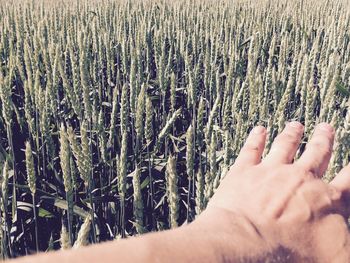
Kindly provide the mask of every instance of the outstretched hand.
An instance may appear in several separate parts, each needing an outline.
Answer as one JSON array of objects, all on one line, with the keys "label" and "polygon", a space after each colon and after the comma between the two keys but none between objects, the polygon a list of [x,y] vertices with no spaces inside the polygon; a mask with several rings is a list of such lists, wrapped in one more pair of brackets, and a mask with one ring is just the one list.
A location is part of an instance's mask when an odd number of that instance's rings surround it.
[{"label": "outstretched hand", "polygon": [[266,137],[266,130],[262,127],[256,127],[249,136],[236,161],[210,201],[206,210],[192,223],[178,228],[114,242],[108,242],[82,249],[41,254],[23,258],[15,262],[49,262],[53,263],[72,262],[108,262],[199,262],[309,262],[342,263],[350,262],[350,238],[346,222],[350,212],[350,165],[340,171],[333,181],[327,184],[320,179],[326,171],[332,152],[334,136],[334,129],[326,123],[318,125],[303,154],[298,160],[294,160],[303,134],[303,126],[296,121],[288,124],[284,130],[275,140],[268,155],[262,160]]},{"label": "outstretched hand", "polygon": [[326,123],[322,123],[317,126],[314,133],[301,157],[295,161],[295,157],[303,134],[303,126],[297,122],[290,122],[285,128],[282,133],[277,136],[268,155],[262,160],[266,137],[266,129],[260,126],[253,129],[234,164],[222,182],[205,210],[193,224],[215,232],[218,237],[212,245],[218,247],[218,253],[228,261],[232,258],[236,258],[239,251],[242,261],[253,262],[271,254],[276,259],[276,254],[282,254],[282,262],[350,262],[350,238],[346,222],[349,216],[350,200],[350,166],[343,168],[331,183],[324,183],[321,179],[327,168],[332,152],[334,137],[334,129]]}]

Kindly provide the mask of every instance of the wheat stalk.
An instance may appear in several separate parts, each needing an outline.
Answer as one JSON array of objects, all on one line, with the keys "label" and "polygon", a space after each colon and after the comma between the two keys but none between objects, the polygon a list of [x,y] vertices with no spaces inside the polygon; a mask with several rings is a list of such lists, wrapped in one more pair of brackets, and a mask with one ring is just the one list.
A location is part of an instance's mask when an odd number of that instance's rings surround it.
[{"label": "wheat stalk", "polygon": [[39,249],[38,231],[37,220],[36,210],[35,201],[35,194],[37,189],[36,186],[36,174],[34,166],[34,158],[33,158],[31,145],[29,141],[27,141],[25,145],[26,168],[27,174],[27,179],[29,188],[32,194],[33,206],[33,212],[35,224],[35,236],[36,250],[38,253]]},{"label": "wheat stalk", "polygon": [[181,107],[180,109],[176,110],[171,116],[168,120],[165,125],[159,133],[157,142],[158,144],[159,145],[164,139],[168,133],[170,129],[176,120],[180,115],[182,110],[181,111]]},{"label": "wheat stalk", "polygon": [[174,157],[170,155],[168,158],[166,169],[167,173],[167,195],[170,213],[169,214],[169,223],[171,228],[176,227],[178,226],[178,222],[177,222],[179,214],[179,199],[177,182],[176,161]]},{"label": "wheat stalk", "polygon": [[136,230],[138,234],[141,234],[145,232],[143,218],[144,211],[143,210],[144,207],[143,204],[141,189],[141,184],[140,180],[141,172],[138,166],[134,172],[132,182],[134,191],[133,198],[133,209],[135,220],[135,224]]},{"label": "wheat stalk", "polygon": [[85,246],[89,244],[89,236],[91,228],[91,220],[90,216],[89,216],[85,218],[85,219],[79,230],[77,238],[73,246],[74,249],[79,248],[83,246]]},{"label": "wheat stalk", "polygon": [[71,246],[69,234],[65,226],[63,225],[65,224],[62,224],[60,236],[60,241],[59,239],[61,248],[63,250],[71,248]]}]

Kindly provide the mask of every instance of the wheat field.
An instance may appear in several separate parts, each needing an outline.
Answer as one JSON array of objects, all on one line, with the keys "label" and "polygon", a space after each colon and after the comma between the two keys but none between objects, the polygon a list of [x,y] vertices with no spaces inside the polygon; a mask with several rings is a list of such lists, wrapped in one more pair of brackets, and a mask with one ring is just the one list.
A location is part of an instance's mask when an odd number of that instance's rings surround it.
[{"label": "wheat field", "polygon": [[332,159],[324,180],[330,180],[349,159],[350,124],[350,8],[347,1],[313,0],[214,1],[186,0],[160,1],[115,0],[73,1],[0,1],[0,166],[1,170],[0,219],[0,252],[3,259],[44,251],[75,248],[93,243],[173,228],[192,221],[204,210],[208,202],[235,159],[250,130],[258,123],[268,128],[267,154],[272,141],[289,120],[297,120],[305,124],[305,135],[298,154],[302,153],[316,123],[327,121],[336,128],[336,142]]}]

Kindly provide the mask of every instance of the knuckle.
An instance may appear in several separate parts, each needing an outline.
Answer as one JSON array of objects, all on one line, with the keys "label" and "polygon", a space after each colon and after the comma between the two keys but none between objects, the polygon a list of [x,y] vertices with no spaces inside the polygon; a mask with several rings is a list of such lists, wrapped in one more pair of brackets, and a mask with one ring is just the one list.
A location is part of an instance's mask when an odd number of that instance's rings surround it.
[{"label": "knuckle", "polygon": [[288,141],[299,141],[297,140],[301,137],[300,136],[299,134],[295,132],[289,131],[288,133],[287,131],[284,135],[284,139]]},{"label": "knuckle", "polygon": [[292,169],[293,176],[295,176],[299,178],[300,180],[300,182],[305,182],[310,180],[314,180],[315,176],[315,174],[318,172],[312,168],[305,168],[305,167],[300,165],[296,163],[297,164],[293,164],[293,171]]},{"label": "knuckle", "polygon": [[317,151],[323,154],[327,155],[331,155],[332,151],[332,146],[329,142],[318,138],[310,142],[309,148],[311,147],[315,149]]},{"label": "knuckle", "polygon": [[259,145],[255,144],[256,143],[251,143],[247,142],[242,149],[242,150],[252,152],[259,152],[260,150],[260,149]]},{"label": "knuckle", "polygon": [[286,132],[277,137],[275,143],[279,144],[283,143],[284,144],[288,144],[294,147],[297,147],[299,144],[299,135],[293,132]]},{"label": "knuckle", "polygon": [[331,185],[327,185],[327,188],[330,199],[334,201],[335,200],[340,200],[343,196],[343,192],[341,191],[336,187]]},{"label": "knuckle", "polygon": [[270,173],[271,178],[279,179],[279,178],[283,177],[283,178],[287,177],[287,176],[286,172],[282,169],[281,168],[279,169],[275,169],[272,171]]}]

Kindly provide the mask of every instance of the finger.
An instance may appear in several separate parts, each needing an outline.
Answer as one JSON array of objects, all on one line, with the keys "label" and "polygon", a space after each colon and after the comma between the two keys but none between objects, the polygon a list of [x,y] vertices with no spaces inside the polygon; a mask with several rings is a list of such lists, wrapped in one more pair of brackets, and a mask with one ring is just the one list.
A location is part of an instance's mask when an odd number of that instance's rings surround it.
[{"label": "finger", "polygon": [[320,177],[323,175],[327,168],[331,155],[333,146],[334,136],[334,130],[331,125],[326,123],[322,123],[317,126],[311,139],[307,144],[305,151],[300,158],[296,163],[302,167],[305,171],[313,173],[315,176]]},{"label": "finger", "polygon": [[329,184],[337,188],[339,191],[344,192],[349,192],[350,194],[350,164],[349,164],[343,168],[335,177]]},{"label": "finger", "polygon": [[261,126],[256,126],[250,133],[248,137],[237,158],[233,167],[238,168],[246,168],[255,165],[259,164],[261,161],[262,154],[265,146],[266,136],[266,130],[265,128]]},{"label": "finger", "polygon": [[349,206],[350,200],[350,164],[349,164],[343,168],[329,184],[331,186],[338,190],[340,192],[341,196],[338,201],[339,206],[341,206],[343,211],[346,216],[349,216],[350,212]]},{"label": "finger", "polygon": [[316,215],[320,214],[325,210],[330,209],[328,208],[332,207],[332,203],[333,199],[332,200],[333,193],[331,188],[326,184],[323,181],[314,179],[315,180],[309,180],[304,183],[297,191],[297,194],[300,194],[308,205],[313,214]]},{"label": "finger", "polygon": [[300,144],[301,139],[303,135],[304,128],[302,124],[296,121],[294,121],[287,124],[283,131],[277,136],[272,145],[269,154],[265,157],[264,162],[278,164],[276,163],[289,164],[294,160],[295,155]]}]

